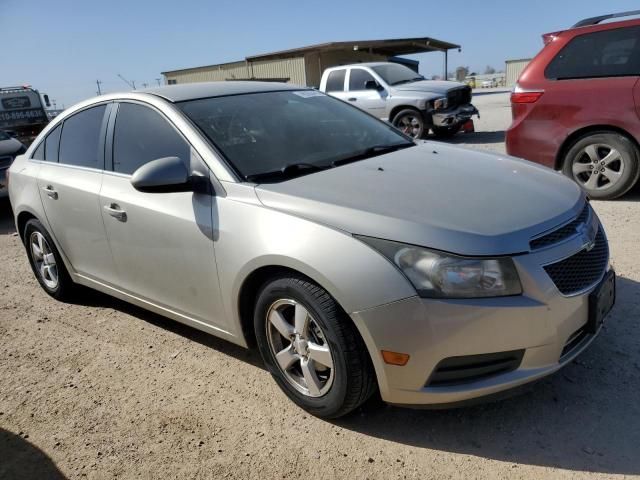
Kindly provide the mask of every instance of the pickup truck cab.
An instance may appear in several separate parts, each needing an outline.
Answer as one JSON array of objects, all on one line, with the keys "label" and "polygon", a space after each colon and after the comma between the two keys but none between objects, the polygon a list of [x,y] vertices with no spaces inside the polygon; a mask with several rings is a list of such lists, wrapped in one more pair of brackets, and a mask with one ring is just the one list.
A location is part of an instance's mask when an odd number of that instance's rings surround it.
[{"label": "pickup truck cab", "polygon": [[471,104],[471,88],[461,83],[448,81],[430,81],[404,65],[388,62],[373,62],[334,67],[324,70],[319,90],[348,102],[383,120],[388,121],[408,135],[414,138],[421,138],[431,130],[437,137],[444,138],[452,136],[479,111]]}]

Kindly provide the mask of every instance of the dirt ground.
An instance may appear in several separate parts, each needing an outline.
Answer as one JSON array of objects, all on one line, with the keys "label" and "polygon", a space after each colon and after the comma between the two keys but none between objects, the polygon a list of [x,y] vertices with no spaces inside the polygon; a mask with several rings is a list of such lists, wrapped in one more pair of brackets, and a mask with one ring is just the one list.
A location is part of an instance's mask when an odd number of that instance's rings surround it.
[{"label": "dirt ground", "polygon": [[[262,367],[259,355],[97,293],[88,292],[78,304],[62,304],[51,299],[40,289],[29,268],[20,240],[14,233],[8,201],[0,201],[0,478],[300,478],[311,479],[334,478],[599,478],[640,476],[640,336],[637,329],[640,310],[640,268],[637,242],[640,231],[640,191],[636,191],[617,202],[593,202],[609,234],[614,265],[619,275],[617,304],[600,337],[576,362],[532,387],[526,394],[497,403],[449,411],[408,410],[371,403],[347,418],[330,422],[311,417],[288,401]],[[460,135],[455,142],[479,148],[502,149],[503,130],[508,124],[504,95],[477,96],[476,102],[483,114],[476,134]]]}]

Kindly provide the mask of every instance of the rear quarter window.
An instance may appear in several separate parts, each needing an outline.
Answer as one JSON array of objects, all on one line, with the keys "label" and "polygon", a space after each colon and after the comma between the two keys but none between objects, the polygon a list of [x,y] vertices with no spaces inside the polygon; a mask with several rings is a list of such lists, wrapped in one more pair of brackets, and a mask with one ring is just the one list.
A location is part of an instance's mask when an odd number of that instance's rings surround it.
[{"label": "rear quarter window", "polygon": [[574,38],[554,57],[545,70],[545,78],[555,80],[640,75],[640,27],[627,27],[579,35]]}]

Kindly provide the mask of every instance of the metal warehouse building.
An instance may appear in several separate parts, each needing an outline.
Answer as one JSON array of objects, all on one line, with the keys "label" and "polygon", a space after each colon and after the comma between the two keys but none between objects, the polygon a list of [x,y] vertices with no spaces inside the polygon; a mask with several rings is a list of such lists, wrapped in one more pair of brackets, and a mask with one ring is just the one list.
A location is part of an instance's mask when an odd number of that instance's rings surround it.
[{"label": "metal warehouse building", "polygon": [[521,73],[531,60],[531,58],[525,59],[505,60],[506,86],[510,87],[515,85]]},{"label": "metal warehouse building", "polygon": [[397,56],[436,51],[444,52],[444,72],[447,70],[448,50],[459,49],[459,45],[427,37],[414,38],[324,43],[305,47],[248,57],[240,61],[162,72],[166,84],[171,84],[210,81],[245,80],[254,80],[287,82],[314,87],[319,87],[322,72],[327,68],[340,65],[373,61],[392,61],[404,64],[418,71],[418,61],[401,58]]}]

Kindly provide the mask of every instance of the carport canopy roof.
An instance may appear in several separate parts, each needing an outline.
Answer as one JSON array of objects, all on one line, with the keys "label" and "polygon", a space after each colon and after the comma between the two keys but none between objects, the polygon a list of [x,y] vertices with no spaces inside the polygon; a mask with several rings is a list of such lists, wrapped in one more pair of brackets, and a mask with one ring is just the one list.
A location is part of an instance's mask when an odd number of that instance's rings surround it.
[{"label": "carport canopy roof", "polygon": [[443,51],[460,48],[460,45],[447,42],[429,37],[416,37],[412,38],[374,40],[351,41],[322,43],[294,49],[280,51],[247,57],[247,61],[264,60],[300,56],[301,54],[315,52],[324,52],[345,50],[350,51],[365,51],[379,54],[391,57],[392,56],[405,55],[430,52],[433,51]]}]

